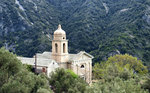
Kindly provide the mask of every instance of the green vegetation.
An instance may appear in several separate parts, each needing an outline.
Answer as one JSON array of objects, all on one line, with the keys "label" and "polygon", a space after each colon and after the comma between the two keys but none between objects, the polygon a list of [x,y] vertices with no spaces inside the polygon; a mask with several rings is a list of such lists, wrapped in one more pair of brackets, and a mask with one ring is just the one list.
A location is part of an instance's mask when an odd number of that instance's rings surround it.
[{"label": "green vegetation", "polygon": [[72,70],[68,69],[69,70],[65,70],[69,73],[70,73],[73,78],[78,78],[78,74],[77,76]]},{"label": "green vegetation", "polygon": [[124,55],[116,55],[112,57],[109,57],[107,61],[99,64],[98,63],[94,65],[93,70],[93,72],[94,78],[98,80],[98,82],[94,83],[91,87],[87,87],[87,88],[86,92],[89,93],[125,93],[148,93],[149,87],[150,82],[149,81],[148,71],[146,67],[143,65],[141,61],[134,57],[130,55],[126,54]]},{"label": "green vegetation", "polygon": [[16,57],[17,56],[7,51],[3,48],[1,48],[0,51],[0,93],[54,93],[105,93],[149,93],[150,91],[150,76],[148,72],[146,67],[143,65],[141,61],[136,58],[132,56],[127,54],[123,55],[118,55],[111,57],[109,57],[107,61],[99,64],[98,63],[94,65],[93,70],[94,79],[98,81],[93,83],[89,85],[82,79],[80,77],[70,70],[66,70],[61,68],[57,69],[56,70],[56,71],[51,73],[51,77],[49,78],[43,74],[35,75],[37,74],[32,73],[30,69],[31,67],[27,65],[23,65]]},{"label": "green vegetation", "polygon": [[[7,51],[3,48],[1,49],[0,50],[0,93],[53,93],[53,91],[56,93],[62,93],[60,92],[71,93],[83,93],[85,90],[87,85],[88,85],[85,81],[80,78],[73,72],[71,70],[57,69],[55,72],[51,73],[51,79],[44,75],[46,74],[41,74],[37,75],[31,72],[31,67],[28,65],[23,65],[16,57],[16,55],[14,55],[8,51]],[[50,88],[51,86],[52,90]]]},{"label": "green vegetation", "polygon": [[142,89],[140,84],[134,79],[130,79],[126,80],[126,81],[121,79],[121,78],[116,77],[113,81],[108,81],[110,82],[106,81],[104,82],[100,81],[96,83],[94,83],[90,88],[89,86],[85,92],[86,93],[149,93],[146,89],[146,91],[143,89]]},{"label": "green vegetation", "polygon": [[[88,52],[94,56],[94,64],[93,72],[94,78],[99,81],[89,86],[81,79],[79,77],[69,70],[58,70],[52,74],[52,78],[49,79],[43,75],[36,75],[31,72],[30,66],[26,66],[22,65],[20,61],[16,59],[16,56],[3,49],[0,49],[0,93],[47,93],[52,92],[49,86],[51,85],[54,92],[58,93],[61,91],[72,93],[80,92],[93,93],[103,92],[108,93],[112,92],[117,93],[129,93],[133,92],[138,93],[142,93],[150,91],[150,79],[149,75],[146,75],[147,71],[146,64],[149,71],[150,67],[150,20],[150,8],[150,0],[18,0],[25,10],[26,11],[21,10],[17,4],[15,4],[15,0],[1,0],[0,5],[0,47],[4,46],[18,55],[27,56],[32,57],[36,52],[51,51],[51,45],[52,35],[58,24],[62,24],[62,28],[66,31],[69,42],[69,52],[74,53],[83,50]],[[127,54],[125,55],[115,55],[117,54]]]},{"label": "green vegetation", "polygon": [[[52,93],[51,89],[49,87],[48,80],[47,80],[45,75],[41,74],[42,75],[36,75],[33,73],[28,71],[24,65],[22,65],[20,61],[16,58],[16,55],[14,55],[11,53],[7,51],[4,48],[0,49],[0,93],[37,93],[38,90],[40,92],[38,93],[42,93],[40,91],[46,90],[50,92],[46,92],[48,93]],[[45,93],[44,91],[43,93]]]},{"label": "green vegetation", "polygon": [[76,75],[75,73],[69,70],[65,71],[67,70],[61,69],[57,69],[56,71],[52,73],[50,78],[49,81],[50,85],[51,85],[54,92],[57,93],[64,93],[62,92],[67,93],[84,93],[85,89],[86,89],[87,83]]},{"label": "green vegetation", "polygon": [[150,93],[150,85],[149,87],[150,83],[150,75],[146,77],[146,80],[142,86],[143,87],[141,88],[148,89]]},{"label": "green vegetation", "polygon": [[[51,45],[52,35],[55,29],[56,31],[58,23],[62,24],[62,28],[66,31],[69,42],[69,52],[77,52],[83,50],[91,53],[95,57],[94,62],[102,61],[106,61],[108,57],[112,56],[116,54],[123,54],[127,53],[136,57],[144,62],[144,64],[149,65],[150,57],[150,29],[149,27],[150,23],[149,19],[150,11],[149,9],[150,5],[150,1],[148,0],[88,0],[43,0],[28,0],[26,1],[22,0],[18,2],[24,7],[25,11],[21,10],[17,4],[15,4],[15,0],[7,1],[9,0],[2,0],[0,6],[2,9],[1,13],[0,30],[1,31],[0,36],[0,46],[8,45],[6,46],[10,51],[14,51],[18,55],[27,56],[32,57],[36,52],[51,51]],[[106,11],[106,7],[108,8],[108,12]]]},{"label": "green vegetation", "polygon": [[142,75],[148,73],[147,67],[143,65],[142,61],[137,59],[137,58],[127,54],[123,55],[116,55],[112,57],[109,57],[107,61],[105,62],[100,63],[102,64],[96,63],[94,66],[93,70],[93,74],[96,79],[100,79],[105,77],[106,78],[107,76],[111,76],[116,77],[116,76],[123,77],[125,80],[125,78],[127,79],[129,77],[133,77],[134,74],[137,73]]}]

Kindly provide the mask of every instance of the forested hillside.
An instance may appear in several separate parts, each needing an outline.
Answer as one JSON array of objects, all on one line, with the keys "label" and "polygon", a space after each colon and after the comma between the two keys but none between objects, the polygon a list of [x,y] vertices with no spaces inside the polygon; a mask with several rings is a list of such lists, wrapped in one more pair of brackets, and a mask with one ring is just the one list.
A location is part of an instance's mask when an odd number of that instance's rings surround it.
[{"label": "forested hillside", "polygon": [[62,28],[66,31],[69,42],[69,50],[71,53],[75,53],[79,51],[84,50],[91,53],[95,57],[94,62],[98,62],[107,59],[107,57],[117,54],[123,54],[127,53],[137,57],[145,62],[150,64],[150,56],[149,58],[150,52],[150,0],[0,0],[0,46],[3,46],[19,55],[26,56],[33,56],[36,52],[51,51],[51,45],[52,35],[58,24],[62,24]]}]

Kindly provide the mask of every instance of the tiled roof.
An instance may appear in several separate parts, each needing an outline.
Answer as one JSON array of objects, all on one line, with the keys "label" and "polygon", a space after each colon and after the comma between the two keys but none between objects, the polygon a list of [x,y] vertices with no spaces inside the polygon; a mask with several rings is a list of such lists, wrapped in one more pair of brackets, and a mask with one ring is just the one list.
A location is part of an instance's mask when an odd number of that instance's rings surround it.
[{"label": "tiled roof", "polygon": [[37,53],[37,58],[42,58],[51,59],[51,56],[52,52],[48,52],[46,51],[42,53]]},{"label": "tiled roof", "polygon": [[[55,61],[51,59],[41,58],[37,58],[37,66],[44,66],[48,67],[48,65],[54,62],[55,62]],[[20,61],[24,64],[35,65],[35,58],[31,58],[23,57],[16,57],[20,60],[22,60]]]},{"label": "tiled roof", "polygon": [[69,61],[78,60],[80,59],[78,58],[82,57],[80,56],[84,54],[88,56],[89,56],[89,58],[93,59],[94,57],[93,56],[89,54],[84,51],[81,51],[77,54],[69,54]]}]

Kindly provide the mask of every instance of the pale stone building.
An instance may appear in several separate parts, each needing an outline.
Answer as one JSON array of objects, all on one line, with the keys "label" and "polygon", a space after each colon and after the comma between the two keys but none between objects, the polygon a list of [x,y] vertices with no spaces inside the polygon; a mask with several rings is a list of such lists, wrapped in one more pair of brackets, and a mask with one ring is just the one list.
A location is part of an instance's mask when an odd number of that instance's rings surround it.
[{"label": "pale stone building", "polygon": [[66,34],[64,30],[62,30],[61,25],[59,25],[57,30],[54,33],[54,37],[52,41],[52,52],[45,52],[41,54],[39,53],[36,54],[36,60],[35,58],[31,58],[19,57],[17,58],[19,59],[25,64],[29,64],[34,66],[36,61],[39,72],[41,72],[40,69],[44,72],[49,76],[50,72],[55,70],[55,69],[59,67],[62,68],[66,69],[70,69],[85,80],[86,80],[87,83],[91,83],[92,75],[92,62],[93,56],[89,54],[84,51],[82,51],[76,54],[69,54],[68,51],[68,40],[66,38]]}]

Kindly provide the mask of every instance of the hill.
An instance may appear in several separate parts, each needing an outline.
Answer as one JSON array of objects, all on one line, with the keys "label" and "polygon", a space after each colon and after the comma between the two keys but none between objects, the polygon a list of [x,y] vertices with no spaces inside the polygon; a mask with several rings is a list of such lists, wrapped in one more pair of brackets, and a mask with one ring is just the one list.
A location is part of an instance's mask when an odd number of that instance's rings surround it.
[{"label": "hill", "polygon": [[62,28],[66,31],[69,42],[69,51],[73,53],[79,51],[84,50],[90,53],[95,56],[94,62],[97,62],[105,60],[110,56],[117,54],[123,54],[127,53],[137,57],[142,60],[147,64],[150,64],[150,56],[149,58],[150,52],[150,1],[148,0],[87,0],[8,0],[1,0],[0,7],[0,46],[3,46],[19,55],[26,56],[33,56],[36,52],[51,51],[51,45],[52,35],[58,24],[62,24]]}]

